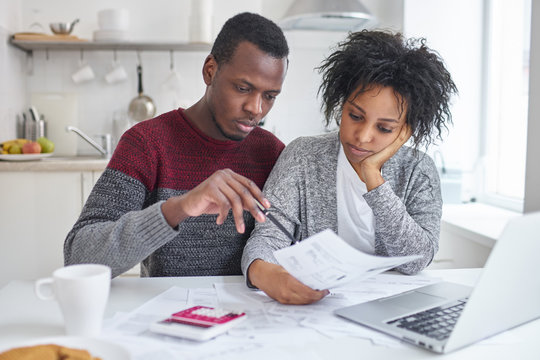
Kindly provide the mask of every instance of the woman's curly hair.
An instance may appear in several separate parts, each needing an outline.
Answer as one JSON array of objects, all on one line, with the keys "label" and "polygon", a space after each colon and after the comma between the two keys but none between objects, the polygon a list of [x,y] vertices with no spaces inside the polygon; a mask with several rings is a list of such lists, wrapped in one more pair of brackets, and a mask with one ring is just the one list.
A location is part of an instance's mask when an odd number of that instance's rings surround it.
[{"label": "woman's curly hair", "polygon": [[334,118],[339,126],[343,105],[352,95],[357,96],[375,86],[392,87],[399,101],[405,101],[407,109],[406,122],[411,126],[413,142],[416,148],[422,144],[427,146],[433,142],[435,138],[441,138],[442,131],[452,121],[449,106],[450,97],[457,89],[440,56],[426,46],[426,39],[405,39],[401,33],[394,34],[382,31],[362,31],[349,34],[346,40],[338,44],[338,48],[317,68],[322,75],[322,83],[319,89],[323,101],[322,108],[328,126]]}]

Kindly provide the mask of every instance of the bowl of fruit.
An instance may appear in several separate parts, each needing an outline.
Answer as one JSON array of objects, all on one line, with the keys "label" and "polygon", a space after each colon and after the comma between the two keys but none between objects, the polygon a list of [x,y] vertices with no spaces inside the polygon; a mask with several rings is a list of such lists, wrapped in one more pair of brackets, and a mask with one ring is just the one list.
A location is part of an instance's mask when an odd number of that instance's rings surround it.
[{"label": "bowl of fruit", "polygon": [[41,137],[34,141],[21,138],[5,141],[0,144],[0,160],[15,161],[39,160],[53,155],[54,151],[54,143],[49,139],[45,137]]}]

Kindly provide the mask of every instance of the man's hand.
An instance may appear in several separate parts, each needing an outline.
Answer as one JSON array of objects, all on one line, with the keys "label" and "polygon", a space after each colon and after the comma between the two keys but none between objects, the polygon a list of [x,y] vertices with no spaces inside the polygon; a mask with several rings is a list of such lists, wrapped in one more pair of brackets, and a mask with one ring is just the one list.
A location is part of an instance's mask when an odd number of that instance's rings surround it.
[{"label": "man's hand", "polygon": [[283,304],[309,304],[320,300],[324,297],[329,294],[329,290],[314,290],[300,282],[286,271],[283,267],[257,259],[249,266],[247,275],[252,284],[262,290],[270,297]]},{"label": "man's hand", "polygon": [[188,217],[199,216],[203,214],[218,214],[216,224],[223,224],[227,216],[230,208],[232,209],[237,231],[244,234],[245,228],[243,214],[243,210],[249,211],[258,222],[265,222],[265,216],[259,209],[255,201],[256,198],[266,208],[270,207],[270,203],[264,196],[262,192],[254,182],[236,173],[229,169],[218,170],[207,179],[196,187],[185,194],[168,199],[162,206],[162,211],[165,218],[173,228]]},{"label": "man's hand", "polygon": [[362,161],[361,162],[359,167],[355,169],[360,178],[366,185],[368,191],[370,191],[384,183],[381,173],[381,169],[385,162],[393,156],[408,140],[412,134],[412,130],[408,124],[404,124],[398,136],[392,143],[382,150],[374,154],[369,156]]}]

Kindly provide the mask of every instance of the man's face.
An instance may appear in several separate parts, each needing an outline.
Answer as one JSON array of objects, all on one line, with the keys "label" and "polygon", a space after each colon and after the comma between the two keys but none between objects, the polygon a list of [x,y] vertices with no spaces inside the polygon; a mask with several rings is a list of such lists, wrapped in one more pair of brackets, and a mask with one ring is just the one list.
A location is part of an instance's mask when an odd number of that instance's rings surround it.
[{"label": "man's face", "polygon": [[207,87],[205,98],[211,114],[211,122],[204,125],[207,135],[219,140],[232,140],[239,141],[244,139],[259,123],[271,109],[277,96],[280,92],[285,77],[287,66],[287,58],[277,59],[260,50],[257,46],[244,40],[237,47],[229,62],[220,64],[219,69],[213,57],[208,57],[203,70]]}]

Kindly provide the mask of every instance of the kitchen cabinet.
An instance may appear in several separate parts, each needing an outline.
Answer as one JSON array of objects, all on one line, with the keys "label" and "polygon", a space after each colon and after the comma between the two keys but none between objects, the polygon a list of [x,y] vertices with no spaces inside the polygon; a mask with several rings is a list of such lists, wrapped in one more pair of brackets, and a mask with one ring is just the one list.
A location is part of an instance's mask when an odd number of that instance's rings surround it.
[{"label": "kitchen cabinet", "polygon": [[2,271],[0,275],[0,286],[13,279],[34,279],[50,275],[54,269],[63,266],[63,245],[65,237],[77,219],[88,196],[95,182],[101,174],[103,170],[74,171],[68,170],[60,171],[0,171],[0,197],[1,201],[0,222],[0,264]]},{"label": "kitchen cabinet", "polygon": [[508,221],[521,215],[520,213],[479,203],[471,203],[467,204],[444,204],[439,245],[439,250],[428,269],[471,268],[483,267]]},{"label": "kitchen cabinet", "polygon": [[[439,250],[435,256],[432,263],[429,265],[429,269],[445,269],[468,268],[480,268],[484,266],[496,240],[484,236],[479,234],[475,234],[459,228],[443,221],[441,225],[441,231],[439,243]],[[485,242],[478,241],[481,237]],[[486,244],[489,240],[492,244],[490,245]]]}]

